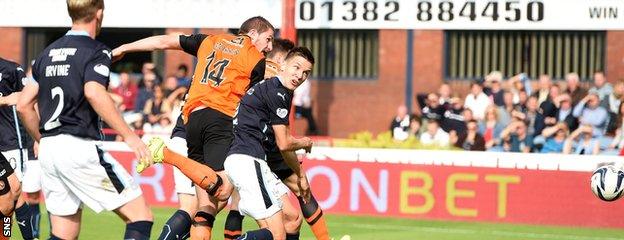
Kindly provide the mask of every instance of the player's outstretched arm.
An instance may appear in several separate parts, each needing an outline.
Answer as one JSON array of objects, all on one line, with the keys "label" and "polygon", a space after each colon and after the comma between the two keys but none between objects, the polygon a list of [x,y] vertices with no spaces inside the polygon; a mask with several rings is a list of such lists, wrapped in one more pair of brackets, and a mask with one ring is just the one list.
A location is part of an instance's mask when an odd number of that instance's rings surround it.
[{"label": "player's outstretched arm", "polygon": [[135,42],[124,44],[116,48],[112,52],[114,62],[122,58],[126,53],[137,52],[149,51],[160,50],[183,50],[180,44],[179,35],[157,35],[159,36],[154,36],[135,41]]},{"label": "player's outstretched arm", "polygon": [[39,85],[35,82],[27,84],[21,92],[19,100],[17,102],[17,110],[22,121],[26,129],[33,139],[38,142],[41,137],[39,130],[39,126],[40,118],[37,111],[35,107],[37,102],[37,97],[39,90]]},{"label": "player's outstretched arm", "polygon": [[94,81],[88,81],[84,87],[85,96],[92,107],[98,114],[108,125],[119,133],[134,152],[138,160],[149,165],[153,164],[152,157],[149,153],[146,146],[132,130],[128,127],[115,107],[113,101],[103,85]]},{"label": "player's outstretched arm", "polygon": [[310,152],[312,145],[312,140],[307,137],[300,138],[296,138],[291,135],[287,125],[272,125],[275,134],[276,142],[280,151],[284,152],[285,151],[295,151],[300,149],[304,149],[308,152]]}]

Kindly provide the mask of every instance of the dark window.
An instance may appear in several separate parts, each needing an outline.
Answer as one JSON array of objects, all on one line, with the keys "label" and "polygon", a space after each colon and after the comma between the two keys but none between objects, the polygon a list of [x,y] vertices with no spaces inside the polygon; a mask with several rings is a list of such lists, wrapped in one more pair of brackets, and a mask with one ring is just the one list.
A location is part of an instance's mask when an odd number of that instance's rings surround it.
[{"label": "dark window", "polygon": [[536,78],[541,74],[548,74],[556,79],[563,79],[566,73],[574,72],[578,73],[582,79],[586,80],[590,79],[595,71],[604,69],[605,63],[605,43],[606,35],[604,31],[471,31],[461,30],[463,31],[445,31],[446,41],[445,75],[447,79],[480,79],[491,71],[498,70],[508,77],[521,73],[526,73],[532,78]]},{"label": "dark window", "polygon": [[376,79],[378,75],[379,55],[378,56],[379,42],[379,37],[378,30],[332,30],[325,29],[321,30],[298,30],[298,44],[310,48],[316,60],[316,63],[311,77],[317,79],[325,80],[342,79]]}]

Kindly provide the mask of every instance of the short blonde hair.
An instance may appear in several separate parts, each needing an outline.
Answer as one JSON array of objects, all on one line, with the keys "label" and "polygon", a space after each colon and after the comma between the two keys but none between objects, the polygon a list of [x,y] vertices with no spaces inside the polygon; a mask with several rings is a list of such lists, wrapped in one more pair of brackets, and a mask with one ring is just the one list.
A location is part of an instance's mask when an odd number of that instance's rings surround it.
[{"label": "short blonde hair", "polygon": [[67,0],[67,6],[68,12],[73,22],[89,22],[93,20],[97,11],[104,8],[104,0]]},{"label": "short blonde hair", "polygon": [[490,111],[492,112],[494,116],[496,121],[500,121],[499,116],[498,108],[494,105],[491,105],[487,107],[485,113],[486,113],[485,120],[487,120],[487,115]]}]

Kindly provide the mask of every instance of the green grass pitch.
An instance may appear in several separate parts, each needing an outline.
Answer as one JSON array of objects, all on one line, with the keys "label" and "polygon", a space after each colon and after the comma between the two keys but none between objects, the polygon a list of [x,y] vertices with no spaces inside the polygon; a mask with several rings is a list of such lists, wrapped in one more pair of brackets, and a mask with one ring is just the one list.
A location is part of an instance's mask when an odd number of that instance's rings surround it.
[{"label": "green grass pitch", "polygon": [[[469,240],[498,239],[502,240],[515,239],[596,240],[607,240],[624,239],[624,229],[599,229],[504,224],[464,222],[435,221],[372,217],[331,215],[327,214],[328,226],[332,235],[338,240],[342,235],[349,234],[353,240],[404,240],[421,239],[444,240]],[[113,212],[106,212],[96,214],[90,210],[84,210],[80,239],[122,239],[125,226]],[[153,208],[155,222],[152,233],[152,239],[157,239],[164,223],[176,209],[170,208]],[[226,214],[221,213],[216,220],[213,239],[223,239],[223,227]],[[47,217],[45,213],[42,217],[42,239],[46,239],[49,235]],[[309,227],[304,223],[301,234],[301,239],[314,239]],[[255,223],[246,216],[244,226],[247,230],[256,228]],[[13,230],[13,239],[22,239],[19,230],[14,223]]]}]

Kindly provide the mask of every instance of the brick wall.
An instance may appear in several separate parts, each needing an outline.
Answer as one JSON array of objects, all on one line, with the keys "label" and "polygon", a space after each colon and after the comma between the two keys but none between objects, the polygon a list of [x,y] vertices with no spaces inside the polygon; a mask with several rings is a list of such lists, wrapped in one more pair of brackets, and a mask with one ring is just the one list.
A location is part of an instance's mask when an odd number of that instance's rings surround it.
[{"label": "brick wall", "polygon": [[22,51],[25,41],[23,38],[23,32],[22,28],[6,28],[2,27],[0,30],[0,57],[22,64]]},{"label": "brick wall", "polygon": [[[413,67],[414,71],[413,90],[414,96],[419,93],[436,92],[438,88],[443,82],[444,40],[444,32],[440,30],[426,30],[422,31],[414,31],[414,65]],[[415,97],[412,97],[413,104],[412,104],[414,112],[419,112],[418,106],[415,102]]]},{"label": "brick wall", "polygon": [[351,133],[366,130],[374,132],[382,131],[388,128],[392,114],[396,112],[396,107],[404,102],[405,72],[405,62],[406,54],[405,49],[407,37],[406,32],[401,30],[385,30],[379,32],[379,76],[377,80],[345,80],[323,81],[313,80],[312,94],[315,117],[321,133],[337,137],[344,137]]},{"label": "brick wall", "polygon": [[612,82],[619,80],[624,80],[624,31],[607,31],[607,43],[606,52],[607,56],[606,65],[606,75],[609,81]]}]

